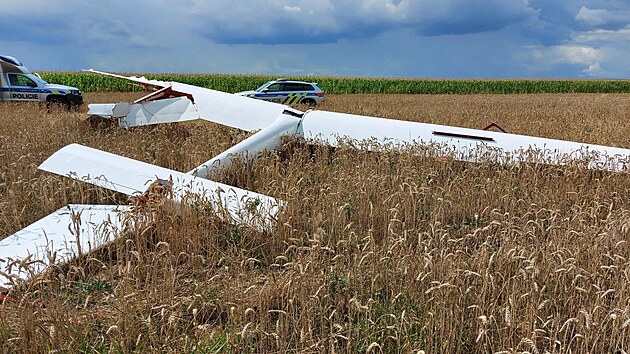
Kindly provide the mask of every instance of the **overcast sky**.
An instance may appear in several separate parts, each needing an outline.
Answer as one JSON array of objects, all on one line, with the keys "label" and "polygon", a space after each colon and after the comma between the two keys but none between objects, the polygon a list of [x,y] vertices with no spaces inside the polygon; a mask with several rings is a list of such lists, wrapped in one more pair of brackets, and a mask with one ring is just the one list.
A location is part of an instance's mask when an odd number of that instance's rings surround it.
[{"label": "overcast sky", "polygon": [[150,73],[154,72],[247,73],[282,75],[303,75],[456,78],[630,78],[630,0],[283,0],[119,0],[97,1],[71,0],[0,0],[0,53],[17,57],[33,70],[54,70],[75,71],[85,68],[122,72]]}]

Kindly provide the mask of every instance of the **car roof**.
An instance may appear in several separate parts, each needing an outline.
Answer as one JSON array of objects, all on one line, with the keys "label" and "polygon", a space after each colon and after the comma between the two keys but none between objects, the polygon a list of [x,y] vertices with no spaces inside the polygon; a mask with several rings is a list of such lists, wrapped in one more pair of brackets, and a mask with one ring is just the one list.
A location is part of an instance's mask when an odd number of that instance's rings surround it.
[{"label": "car roof", "polygon": [[293,80],[289,80],[282,78],[274,80],[267,82],[270,83],[275,83],[279,82],[284,83],[295,83],[308,84],[315,85],[318,83],[310,82],[301,81]]},{"label": "car roof", "polygon": [[5,55],[0,55],[0,61],[3,61],[12,64],[16,66],[23,66],[23,64],[17,59],[13,57]]}]

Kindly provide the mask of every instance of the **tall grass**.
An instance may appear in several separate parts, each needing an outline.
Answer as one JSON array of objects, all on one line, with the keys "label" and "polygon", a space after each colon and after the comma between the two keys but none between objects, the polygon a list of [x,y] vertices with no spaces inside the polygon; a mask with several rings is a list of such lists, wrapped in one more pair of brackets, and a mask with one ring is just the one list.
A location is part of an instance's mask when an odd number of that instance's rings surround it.
[{"label": "tall grass", "polygon": [[[90,352],[363,352],[616,352],[629,348],[630,313],[627,274],[629,264],[630,186],[627,175],[584,170],[576,166],[466,164],[426,154],[421,146],[406,152],[369,153],[346,146],[333,150],[287,142],[281,152],[265,154],[253,164],[239,163],[217,176],[218,180],[283,199],[288,203],[273,233],[268,234],[224,224],[195,203],[176,214],[166,208],[157,208],[153,219],[127,231],[119,242],[96,254],[58,268],[9,294],[16,301],[0,304],[0,341],[7,352],[79,351]],[[123,197],[67,179],[35,171],[36,165],[61,146],[76,142],[185,172],[239,140],[239,132],[209,124],[196,123],[125,130],[94,130],[77,111],[45,113],[36,106],[0,105],[1,233],[8,234],[68,203],[108,203],[125,201]],[[508,130],[569,139],[584,129],[599,132],[588,137],[589,142],[629,147],[625,126],[628,104],[625,95],[535,96],[393,96],[383,97],[331,96],[325,109],[452,123],[464,115],[468,126],[476,126],[492,117],[510,117],[500,124]],[[89,102],[128,100],[127,94],[87,94]],[[563,122],[571,119],[582,124],[570,126]]]},{"label": "tall grass", "polygon": [[[318,83],[327,93],[334,94],[494,94],[569,93],[630,93],[630,81],[626,80],[515,80],[472,79],[460,80],[428,79],[372,78],[316,77],[304,77],[297,76],[286,78]],[[278,78],[269,76],[193,74],[145,74],[148,78],[165,81],[175,81],[232,93],[254,89],[266,82]],[[42,72],[42,77],[50,82],[73,86],[87,92],[102,91],[124,91],[141,90],[123,80],[94,74],[70,72]]]}]

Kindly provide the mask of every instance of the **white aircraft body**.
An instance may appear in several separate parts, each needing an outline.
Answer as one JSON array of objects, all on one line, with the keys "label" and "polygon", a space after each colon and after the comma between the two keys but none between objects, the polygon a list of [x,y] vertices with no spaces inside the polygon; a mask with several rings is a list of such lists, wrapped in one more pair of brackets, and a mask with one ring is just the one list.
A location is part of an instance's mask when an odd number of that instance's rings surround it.
[{"label": "white aircraft body", "polygon": [[[130,195],[142,194],[155,181],[170,186],[175,204],[181,203],[187,195],[196,195],[211,203],[225,220],[262,230],[269,230],[278,216],[283,202],[271,197],[208,180],[214,171],[227,165],[236,154],[254,158],[261,151],[280,148],[284,135],[304,139],[307,143],[326,144],[334,147],[347,140],[358,141],[370,140],[370,146],[386,145],[390,148],[402,148],[415,143],[434,144],[451,152],[450,156],[455,159],[475,162],[496,159],[504,164],[530,161],[554,164],[564,164],[576,159],[587,159],[587,168],[626,172],[630,153],[628,149],[488,131],[312,110],[304,112],[283,105],[175,82],[166,82],[99,72],[91,69],[86,71],[128,80],[154,91],[132,103],[98,104],[89,105],[89,115],[112,120],[125,127],[181,122],[201,119],[256,133],[187,173],[174,171],[75,144],[62,148],[41,165],[40,169],[93,184]],[[82,245],[89,244],[92,249],[102,246],[114,238],[93,237],[87,242],[67,228],[71,221],[77,224],[76,220],[63,213],[63,208],[0,242],[0,269],[8,280],[15,278],[10,268],[22,259],[47,265],[51,252],[63,253],[66,259],[86,252]],[[116,219],[129,209],[113,206],[71,206],[65,207],[81,215],[80,226],[87,230],[106,221]],[[51,235],[55,235],[54,245],[50,246]],[[121,224],[109,222],[118,228]],[[63,243],[65,250],[58,248]]]},{"label": "white aircraft body", "polygon": [[230,155],[245,153],[253,157],[262,150],[277,149],[281,143],[281,135],[294,136],[315,143],[325,143],[334,147],[344,140],[361,141],[370,140],[376,145],[386,144],[391,147],[400,147],[415,143],[434,144],[452,151],[454,158],[467,161],[480,161],[488,158],[488,154],[505,162],[516,162],[520,159],[534,159],[539,162],[558,164],[587,157],[590,168],[618,171],[626,170],[630,150],[621,148],[490,131],[381,118],[312,110],[304,112],[276,103],[252,99],[213,90],[180,83],[149,80],[143,77],[128,77],[97,71],[91,69],[87,72],[117,77],[137,83],[147,88],[154,87],[156,91],[131,103],[101,104],[89,104],[89,115],[116,120],[121,127],[127,127],[180,122],[201,119],[247,131],[260,131],[191,171],[195,176],[208,177],[215,170],[230,162]]}]

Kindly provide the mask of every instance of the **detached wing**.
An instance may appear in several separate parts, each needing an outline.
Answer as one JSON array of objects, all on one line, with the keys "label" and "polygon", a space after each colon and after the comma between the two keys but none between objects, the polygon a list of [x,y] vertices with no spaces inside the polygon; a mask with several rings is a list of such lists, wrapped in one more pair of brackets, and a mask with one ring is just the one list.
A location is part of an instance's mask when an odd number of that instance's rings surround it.
[{"label": "detached wing", "polygon": [[301,130],[306,140],[323,142],[336,147],[342,139],[358,141],[372,140],[380,145],[385,144],[396,148],[407,144],[416,143],[435,144],[453,152],[455,158],[468,161],[481,161],[490,158],[503,162],[509,162],[529,160],[555,164],[561,164],[570,159],[587,159],[591,168],[620,171],[628,168],[630,160],[630,150],[620,148],[512,134],[405,121],[320,111],[311,111],[306,113],[302,122]]},{"label": "detached wing", "polygon": [[[84,71],[128,80],[145,86],[151,86],[166,89],[170,92],[169,96],[184,96],[190,99],[194,106],[199,118],[220,124],[248,131],[258,130],[270,125],[285,111],[289,111],[297,115],[304,113],[283,105],[266,101],[253,99],[242,96],[176,82],[166,82],[147,79],[143,77],[127,77],[115,74],[97,71],[91,69]],[[153,107],[152,101],[141,102],[132,105],[129,122],[125,121],[122,126],[132,126],[165,123],[188,120],[188,119],[177,120],[172,118],[162,118],[155,113],[159,107]],[[138,106],[134,109],[139,113],[148,112],[156,119],[146,124],[146,120],[136,118],[133,106]],[[90,110],[94,112],[101,111],[113,111],[112,105],[90,105]],[[146,99],[155,100],[154,95],[150,95]]]},{"label": "detached wing", "polygon": [[146,191],[152,183],[161,180],[172,184],[172,197],[178,203],[196,198],[201,198],[215,206],[215,210],[228,221],[246,225],[260,229],[267,229],[275,219],[281,202],[272,197],[253,192],[161,167],[76,144],[71,144],[58,151],[41,164],[39,168],[49,172],[69,177],[129,195],[137,195]]},{"label": "detached wing", "polygon": [[130,210],[130,206],[94,205],[81,205],[71,204],[60,209],[0,241],[0,288],[9,288],[13,282],[19,279],[25,279],[42,272],[53,262],[60,263],[66,262],[79,255],[88,253],[103,246],[116,238],[125,225],[125,212]]}]

